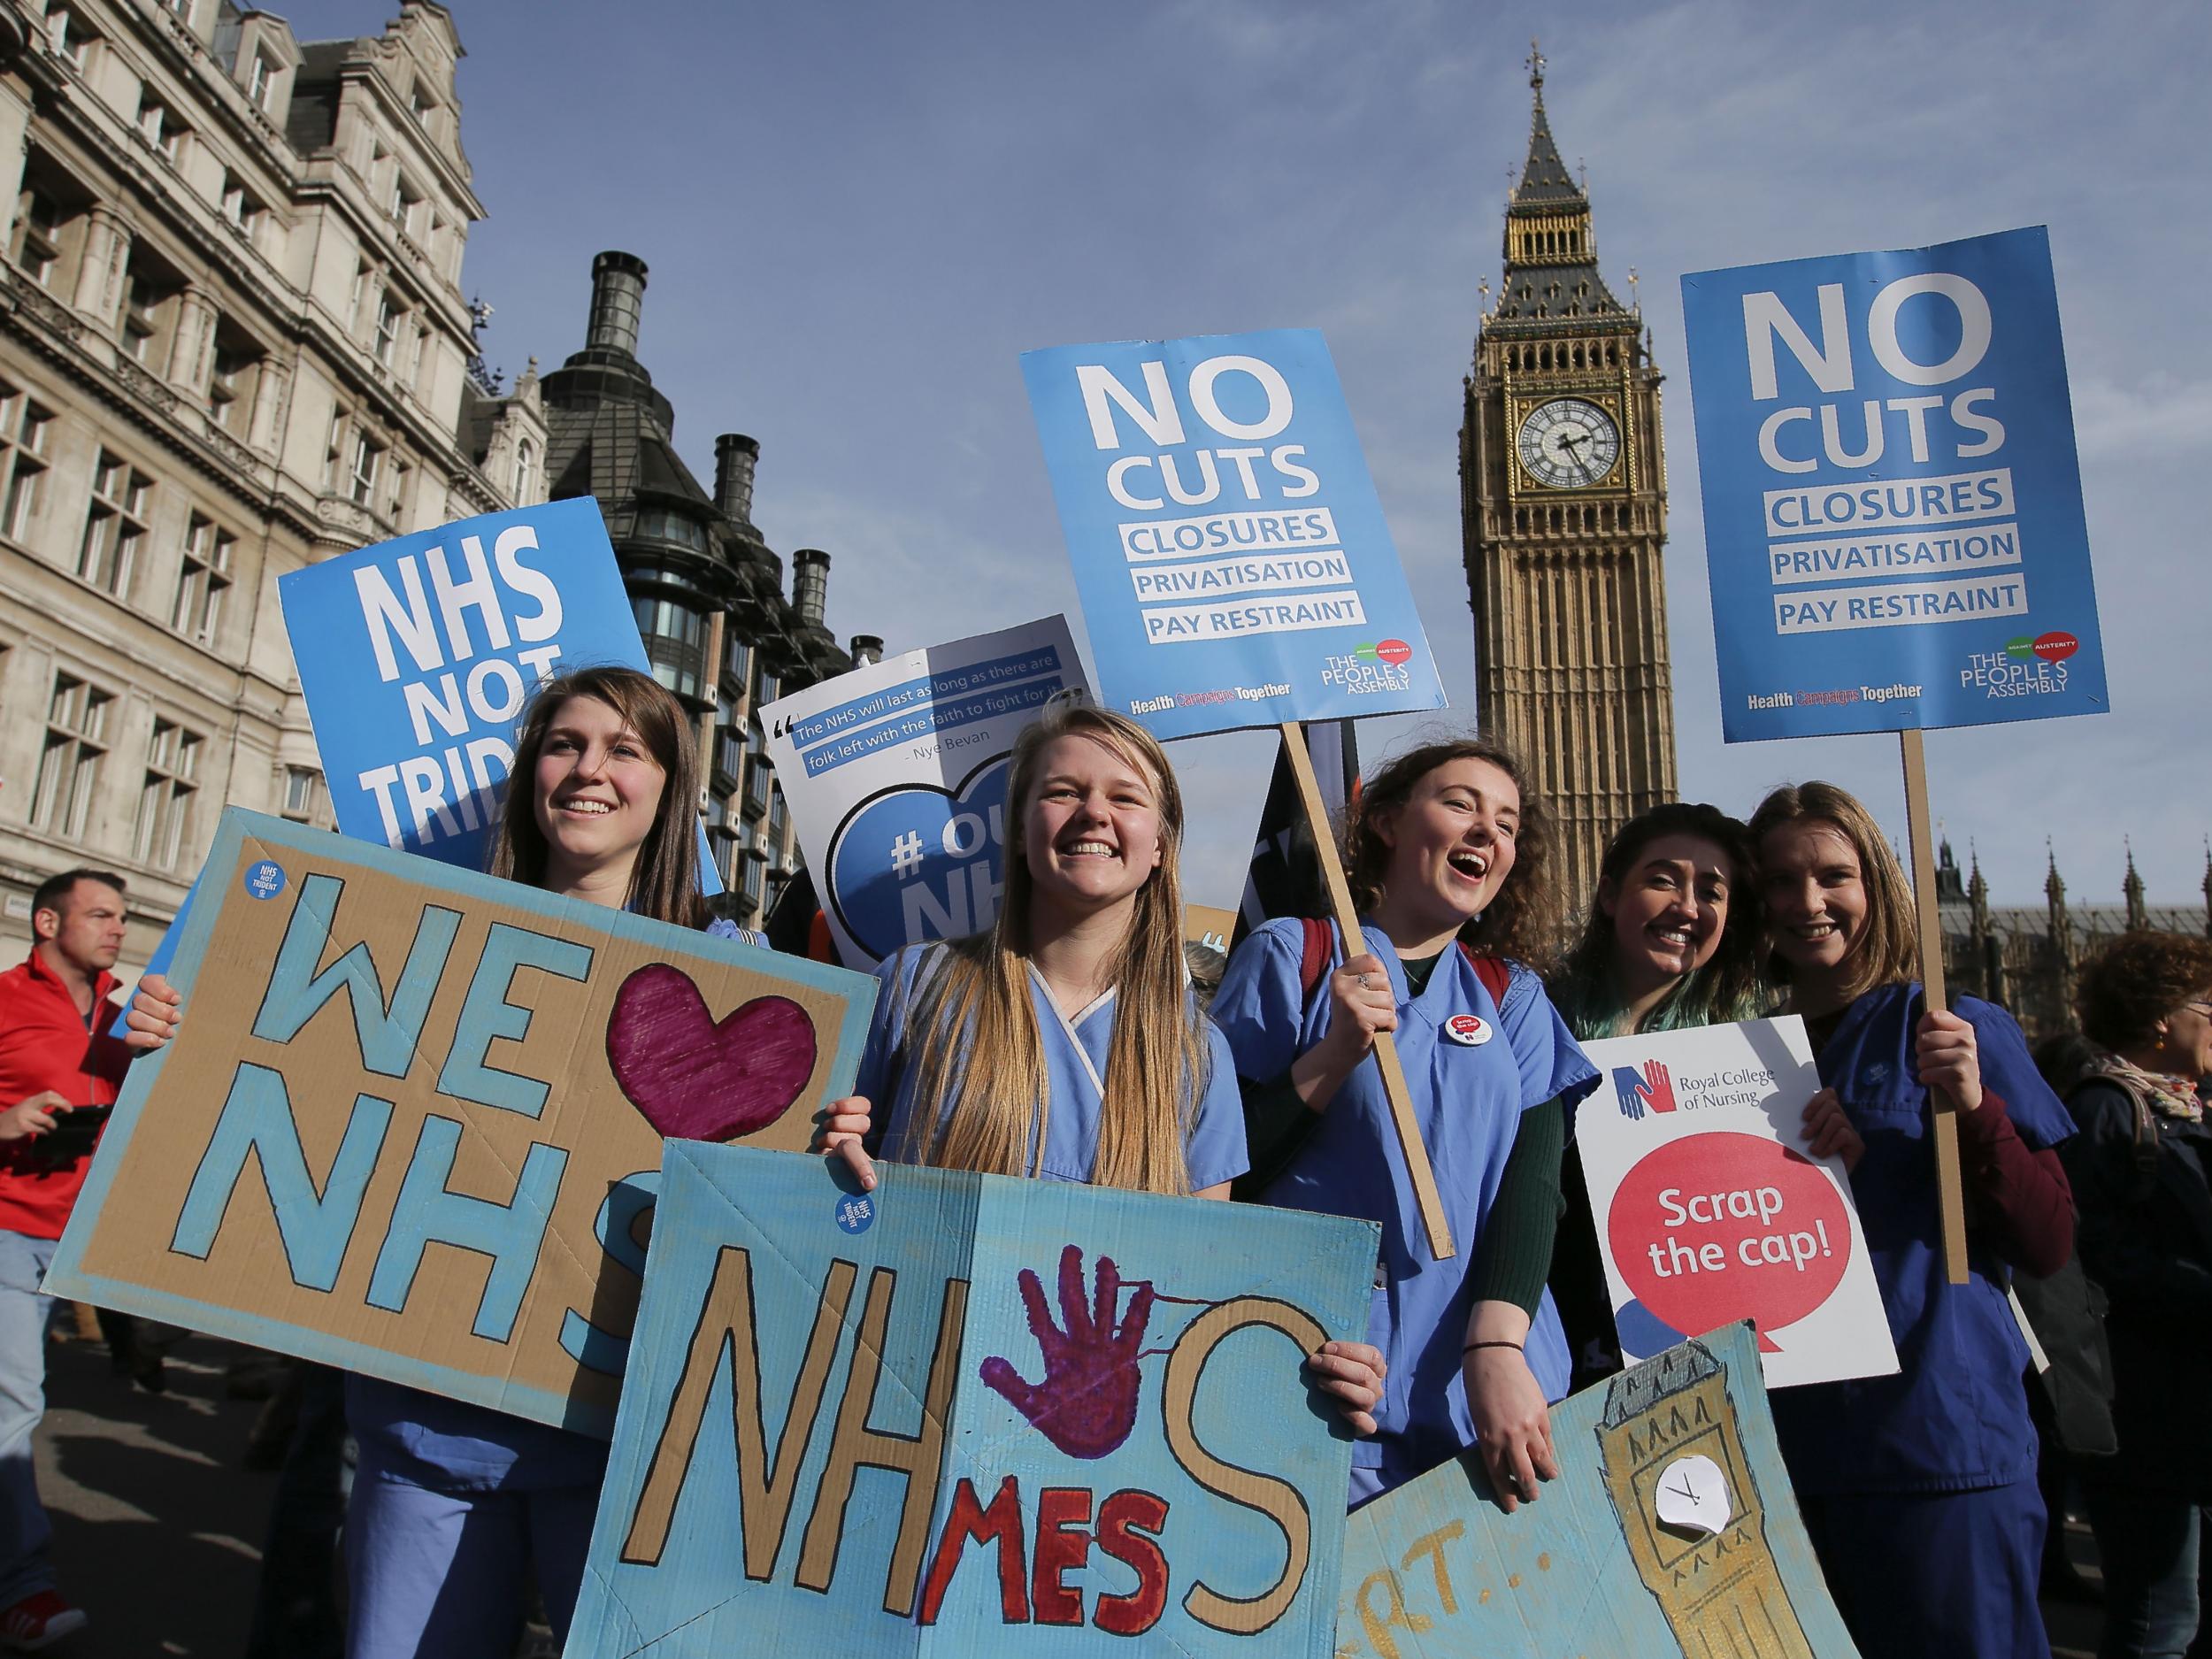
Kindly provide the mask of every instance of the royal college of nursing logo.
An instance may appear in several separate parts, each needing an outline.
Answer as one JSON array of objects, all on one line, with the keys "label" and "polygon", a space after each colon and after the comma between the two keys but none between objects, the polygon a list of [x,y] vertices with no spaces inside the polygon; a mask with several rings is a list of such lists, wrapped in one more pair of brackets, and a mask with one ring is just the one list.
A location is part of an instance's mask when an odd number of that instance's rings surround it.
[{"label": "royal college of nursing logo", "polygon": [[1663,1064],[1655,1059],[1647,1061],[1640,1071],[1633,1067],[1615,1067],[1612,1073],[1620,1110],[1630,1120],[1640,1120],[1647,1111],[1672,1112],[1677,1105],[1671,1073]]}]

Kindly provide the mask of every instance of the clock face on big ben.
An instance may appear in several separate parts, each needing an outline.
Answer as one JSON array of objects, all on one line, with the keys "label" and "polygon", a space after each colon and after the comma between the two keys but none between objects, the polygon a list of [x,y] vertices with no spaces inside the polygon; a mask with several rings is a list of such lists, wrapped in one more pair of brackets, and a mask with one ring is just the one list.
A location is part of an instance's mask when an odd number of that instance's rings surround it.
[{"label": "clock face on big ben", "polygon": [[1517,438],[1517,453],[1525,469],[1537,482],[1555,489],[1573,489],[1600,484],[1616,470],[1621,452],[1620,433],[1610,414],[1593,403],[1568,396],[1546,402],[1528,412]]}]

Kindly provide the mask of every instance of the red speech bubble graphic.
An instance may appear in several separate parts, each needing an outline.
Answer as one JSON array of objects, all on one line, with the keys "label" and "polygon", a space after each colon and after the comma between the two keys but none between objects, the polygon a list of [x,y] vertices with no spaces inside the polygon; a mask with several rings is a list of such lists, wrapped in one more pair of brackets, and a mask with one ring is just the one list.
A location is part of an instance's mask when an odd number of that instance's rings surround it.
[{"label": "red speech bubble graphic", "polygon": [[2062,662],[2079,650],[2079,640],[2071,633],[2062,630],[2053,630],[2036,637],[2032,646],[2033,654],[2041,660],[2052,663]]},{"label": "red speech bubble graphic", "polygon": [[1845,1202],[1823,1170],[1797,1151],[1747,1133],[1717,1132],[1672,1141],[1651,1152],[1631,1169],[1614,1194],[1607,1221],[1611,1249],[1620,1273],[1645,1310],[1675,1330],[1694,1337],[1743,1317],[1755,1319],[1762,1351],[1780,1351],[1770,1336],[1816,1310],[1839,1285],[1850,1255],[1850,1227]]},{"label": "red speech bubble graphic", "polygon": [[1409,660],[1413,653],[1412,648],[1409,642],[1394,638],[1382,641],[1376,647],[1377,655],[1385,663],[1394,665],[1402,664]]}]

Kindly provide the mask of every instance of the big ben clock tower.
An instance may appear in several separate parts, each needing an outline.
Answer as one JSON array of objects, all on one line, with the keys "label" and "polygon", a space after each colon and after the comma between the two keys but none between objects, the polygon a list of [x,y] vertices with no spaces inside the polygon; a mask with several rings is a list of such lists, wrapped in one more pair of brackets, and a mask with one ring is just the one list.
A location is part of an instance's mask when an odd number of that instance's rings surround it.
[{"label": "big ben clock tower", "polygon": [[1460,460],[1464,557],[1475,626],[1479,712],[1485,731],[1520,751],[1561,832],[1560,878],[1571,904],[1587,903],[1607,837],[1634,813],[1676,795],[1674,741],[1663,560],[1666,496],[1658,386],[1639,310],[1621,305],[1596,265],[1589,199],[1562,163],[1543,104],[1544,58],[1531,53],[1533,116],[1525,169],[1507,205],[1502,286],[1481,321],[1465,397]]}]

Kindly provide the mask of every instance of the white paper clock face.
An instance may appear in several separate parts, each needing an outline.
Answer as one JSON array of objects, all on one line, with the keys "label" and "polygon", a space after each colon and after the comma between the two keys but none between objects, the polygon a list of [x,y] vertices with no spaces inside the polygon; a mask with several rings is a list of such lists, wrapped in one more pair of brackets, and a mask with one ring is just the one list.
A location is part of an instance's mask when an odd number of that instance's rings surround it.
[{"label": "white paper clock face", "polygon": [[1717,1535],[1732,1517],[1732,1502],[1725,1474],[1712,1459],[1699,1453],[1675,1459],[1661,1471],[1657,1491],[1657,1514],[1662,1524],[1681,1530]]},{"label": "white paper clock face", "polygon": [[1617,464],[1621,448],[1619,432],[1609,414],[1597,405],[1578,398],[1558,398],[1540,405],[1529,413],[1517,434],[1517,451],[1524,466],[1535,480],[1553,488],[1568,489],[1592,486],[1605,480]]}]

